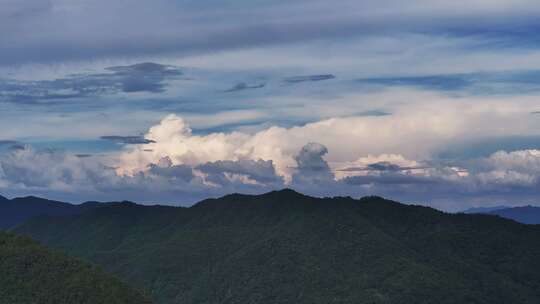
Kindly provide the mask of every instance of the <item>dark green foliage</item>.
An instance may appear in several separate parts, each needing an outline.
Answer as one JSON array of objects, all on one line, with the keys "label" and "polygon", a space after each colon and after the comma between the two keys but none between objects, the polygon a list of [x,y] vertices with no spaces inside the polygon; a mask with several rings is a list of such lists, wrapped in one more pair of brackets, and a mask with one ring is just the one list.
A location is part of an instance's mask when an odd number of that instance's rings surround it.
[{"label": "dark green foliage", "polygon": [[524,225],[492,216],[480,215],[449,215],[429,208],[403,205],[376,197],[355,200],[348,198],[315,199],[287,189],[259,196],[231,195],[215,200],[206,200],[190,208],[147,207],[130,204],[119,204],[96,209],[84,214],[70,217],[34,219],[18,228],[18,232],[29,234],[44,243],[96,262],[134,285],[149,291],[158,303],[463,303],[540,303],[540,227]]},{"label": "dark green foliage", "polygon": [[102,304],[126,304],[149,303],[142,295],[136,292],[114,277],[87,263],[56,252],[52,252],[28,238],[0,232],[0,303],[5,304]]}]

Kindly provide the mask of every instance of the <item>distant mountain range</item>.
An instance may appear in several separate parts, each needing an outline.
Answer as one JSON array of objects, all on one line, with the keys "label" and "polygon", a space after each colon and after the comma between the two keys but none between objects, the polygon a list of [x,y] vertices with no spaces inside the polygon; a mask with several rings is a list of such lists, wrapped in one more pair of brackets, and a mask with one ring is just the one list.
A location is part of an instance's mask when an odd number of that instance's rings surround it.
[{"label": "distant mountain range", "polygon": [[540,207],[530,206],[513,207],[501,206],[496,207],[482,208],[473,208],[465,210],[464,213],[471,214],[485,214],[496,215],[505,218],[514,220],[521,223],[528,224],[540,224]]},{"label": "distant mountain range", "polygon": [[[80,214],[86,211],[102,206],[115,203],[88,202],[78,205],[31,196],[15,198],[11,200],[0,195],[0,229],[9,229],[30,219],[37,216],[63,216]],[[495,215],[517,221],[526,224],[540,224],[540,207],[532,206],[510,207],[501,205],[492,207],[477,207],[464,210],[463,213],[470,214],[486,214]]]},{"label": "distant mountain range", "polygon": [[90,264],[47,249],[28,238],[6,233],[0,231],[0,303],[11,304],[100,304],[142,304],[151,303],[143,295],[121,282],[117,278]]},{"label": "distant mountain range", "polygon": [[498,217],[478,214],[448,214],[426,207],[404,205],[377,197],[368,197],[358,200],[343,197],[331,198],[312,198],[288,189],[255,196],[235,194],[216,199],[205,200],[189,208],[138,205],[131,203],[110,204],[80,213],[58,217],[37,217],[18,225],[12,232],[28,235],[48,246],[90,260],[148,294],[158,303],[450,303],[540,303],[540,226],[522,224]]},{"label": "distant mountain range", "polygon": [[4,197],[0,196],[0,229],[6,229],[11,228],[31,218],[38,216],[59,216],[74,215],[99,206],[101,204],[94,202],[89,202],[84,204],[78,205],[55,201],[32,196],[17,198],[10,200]]},{"label": "distant mountain range", "polygon": [[75,215],[100,207],[117,204],[116,202],[99,202],[91,201],[80,204],[74,204],[46,199],[33,196],[21,197],[10,199],[0,196],[0,230],[10,229],[32,218],[42,216],[48,216],[53,217]]}]

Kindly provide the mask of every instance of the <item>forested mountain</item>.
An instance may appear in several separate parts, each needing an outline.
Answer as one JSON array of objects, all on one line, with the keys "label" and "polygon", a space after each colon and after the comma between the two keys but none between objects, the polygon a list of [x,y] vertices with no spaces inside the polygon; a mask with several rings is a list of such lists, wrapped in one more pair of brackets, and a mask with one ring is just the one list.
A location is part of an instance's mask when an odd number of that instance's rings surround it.
[{"label": "forested mountain", "polygon": [[497,215],[505,218],[512,219],[519,222],[527,224],[540,224],[540,207],[528,206],[521,207],[516,207],[504,209],[496,210],[489,213],[490,214]]},{"label": "forested mountain", "polygon": [[91,202],[79,205],[75,205],[67,203],[40,198],[32,196],[17,198],[10,200],[4,197],[0,196],[0,229],[6,229],[11,228],[31,218],[44,215],[51,216],[61,216],[78,214],[85,211],[99,206],[99,203]]},{"label": "forested mountain", "polygon": [[540,207],[532,206],[510,207],[504,207],[496,207],[493,209],[485,208],[475,208],[466,210],[465,213],[471,214],[476,213],[496,215],[505,218],[514,220],[521,223],[528,224],[540,224]]},{"label": "forested mountain", "polygon": [[136,304],[150,303],[141,294],[121,282],[115,277],[90,264],[47,249],[26,237],[0,232],[0,303],[5,304],[113,304]]},{"label": "forested mountain", "polygon": [[356,200],[349,198],[312,198],[287,189],[258,196],[232,195],[203,201],[190,208],[152,207],[123,203],[95,209],[79,215],[57,218],[37,218],[18,227],[15,231],[30,235],[48,245],[91,260],[136,286],[148,290],[157,303],[540,303],[540,228],[486,215],[447,214],[425,207],[409,206],[375,197]]}]

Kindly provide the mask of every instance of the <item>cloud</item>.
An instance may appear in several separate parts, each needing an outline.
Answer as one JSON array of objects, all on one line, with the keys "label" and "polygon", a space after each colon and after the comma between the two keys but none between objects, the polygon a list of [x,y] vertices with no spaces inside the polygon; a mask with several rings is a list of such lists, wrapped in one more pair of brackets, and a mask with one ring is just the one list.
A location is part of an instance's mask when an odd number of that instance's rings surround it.
[{"label": "cloud", "polygon": [[417,175],[397,173],[385,173],[387,174],[375,175],[363,175],[347,177],[342,181],[345,183],[351,185],[368,185],[372,184],[377,185],[405,185],[428,184],[433,184],[438,182],[437,180],[427,177]]},{"label": "cloud", "polygon": [[[283,176],[286,182],[290,182],[296,165],[295,156],[307,142],[315,142],[324,145],[330,151],[326,157],[332,168],[364,167],[382,160],[375,160],[363,163],[350,163],[362,155],[399,154],[408,159],[428,159],[435,156],[449,145],[478,140],[495,133],[501,136],[511,136],[515,134],[532,134],[539,122],[530,118],[528,107],[536,103],[535,99],[520,100],[520,103],[509,103],[495,99],[474,101],[467,99],[446,98],[435,94],[416,94],[408,95],[400,90],[400,95],[386,94],[371,98],[382,103],[395,98],[404,99],[417,98],[414,104],[405,103],[401,106],[393,107],[392,115],[372,116],[362,115],[325,119],[298,126],[287,128],[270,125],[253,133],[233,132],[214,132],[204,135],[193,134],[191,129],[184,119],[176,115],[169,115],[158,124],[150,128],[143,138],[156,142],[135,147],[128,147],[120,157],[121,161],[120,169],[125,174],[134,171],[141,171],[150,163],[156,163],[161,157],[169,156],[174,164],[187,164],[194,165],[221,160],[260,159],[273,161],[278,175]],[[404,167],[418,167],[424,164],[399,162],[391,159],[389,161]],[[501,124],[511,126],[507,133],[496,126]],[[497,125],[489,122],[498,121]],[[142,151],[146,149],[153,152]],[[342,142],[352,143],[347,145]]]},{"label": "cloud", "polygon": [[412,76],[367,78],[357,79],[357,83],[370,86],[391,87],[393,86],[414,87],[451,93],[475,95],[524,94],[536,93],[540,91],[540,81],[538,81],[540,74],[539,70],[519,70],[515,71],[493,72],[482,72],[451,74],[432,75]]},{"label": "cloud", "polygon": [[106,68],[109,73],[77,74],[52,80],[33,80],[35,81],[24,80],[0,79],[0,101],[19,103],[44,103],[65,100],[74,100],[82,98],[116,94],[121,92],[126,93],[146,92],[147,93],[160,93],[165,91],[166,81],[170,79],[174,79],[179,77],[183,74],[181,70],[175,67],[153,63],[139,63],[134,65],[124,66],[118,66]]},{"label": "cloud", "polygon": [[[153,139],[157,142],[147,145],[158,155],[169,155],[173,164],[189,164],[207,173],[220,173],[208,179],[215,184],[224,184],[227,179],[225,173],[244,175],[244,182],[262,182],[261,177],[255,178],[237,167],[244,162],[271,162],[276,171],[270,170],[262,176],[279,176],[288,184],[308,193],[324,194],[335,193],[375,193],[414,199],[428,199],[434,196],[455,197],[462,195],[469,198],[487,196],[496,184],[506,184],[511,193],[518,183],[529,188],[538,172],[528,173],[523,171],[514,163],[511,170],[505,169],[501,163],[501,157],[508,163],[508,157],[504,158],[499,154],[494,154],[487,158],[474,160],[470,163],[454,164],[435,160],[417,161],[398,154],[367,155],[350,161],[351,145],[344,149],[340,141],[332,145],[332,150],[321,144],[309,141],[324,139],[326,143],[330,137],[345,138],[352,142],[362,142],[362,137],[353,137],[348,128],[339,126],[359,125],[362,119],[369,119],[371,128],[381,128],[397,118],[391,117],[376,117],[385,120],[377,121],[372,117],[348,119],[323,121],[289,129],[273,127],[253,134],[233,133],[219,133],[202,136],[193,135],[181,118],[174,116],[168,116],[158,125],[150,129],[146,136]],[[121,157],[129,165],[131,160],[141,158],[138,147],[128,149]],[[519,163],[523,161],[523,156],[517,152],[512,152],[515,157],[519,156]],[[371,150],[382,143],[374,141],[370,145]],[[529,153],[534,165],[537,156]],[[397,138],[403,135],[399,132],[392,135]],[[135,172],[145,168],[134,166]],[[326,138],[324,131],[334,135]],[[391,128],[395,131],[403,131],[403,128]],[[356,156],[363,154],[362,150],[358,150]],[[421,146],[415,146],[415,151],[418,152]],[[404,146],[411,145],[405,139]],[[535,166],[528,164],[524,167],[531,168]],[[509,173],[500,175],[501,170]],[[303,142],[309,143],[304,145],[298,145]],[[151,154],[148,161],[153,159]]]},{"label": "cloud", "polygon": [[299,76],[289,77],[284,80],[285,82],[293,84],[296,83],[306,82],[321,81],[333,79],[337,78],[334,75],[330,74],[323,74],[321,75],[317,75]]},{"label": "cloud", "polygon": [[269,187],[283,187],[283,179],[277,175],[272,161],[240,159],[236,161],[218,161],[205,163],[197,166],[196,169],[205,175],[205,180],[215,184],[224,186],[232,182],[238,182],[250,185],[257,185]]},{"label": "cloud", "polygon": [[91,157],[94,155],[90,154],[75,154],[75,156],[81,158],[86,158]]},{"label": "cloud", "polygon": [[119,66],[106,68],[108,70],[114,72],[112,77],[121,78],[121,88],[123,92],[147,92],[156,93],[163,92],[165,87],[164,82],[167,78],[175,78],[181,76],[183,73],[178,68],[149,62],[144,63],[140,63],[128,66]]},{"label": "cloud", "polygon": [[164,157],[156,164],[150,164],[149,167],[148,173],[153,176],[157,176],[166,178],[170,180],[178,179],[183,181],[187,183],[193,180],[195,177],[193,173],[193,169],[189,166],[185,165],[173,165],[169,157]]},{"label": "cloud", "polygon": [[7,153],[0,154],[0,191],[4,194],[12,196],[33,194],[60,199],[79,201],[100,199],[107,200],[121,200],[128,199],[143,202],[152,202],[189,204],[209,196],[218,196],[237,191],[258,193],[283,187],[282,179],[276,175],[271,161],[255,161],[247,160],[206,163],[196,167],[185,165],[174,165],[167,156],[154,163],[148,165],[147,170],[139,172],[131,176],[123,176],[116,173],[114,157],[98,156],[88,157],[61,151],[38,150],[26,145],[25,149],[12,150]]},{"label": "cloud", "polygon": [[[310,114],[325,113],[336,117],[319,119],[304,124],[281,127],[269,123],[253,130],[224,132],[212,130],[206,132],[194,131],[181,115],[172,114],[150,123],[151,127],[141,137],[146,142],[122,146],[104,152],[92,151],[93,157],[80,158],[67,152],[53,160],[40,156],[35,159],[44,163],[71,163],[68,169],[52,165],[35,167],[45,172],[50,168],[62,172],[80,172],[66,174],[48,173],[50,186],[32,168],[12,166],[11,155],[5,162],[9,177],[3,180],[11,186],[6,188],[61,192],[61,185],[80,196],[91,197],[95,195],[118,197],[122,194],[128,197],[143,192],[164,201],[188,197],[192,198],[216,195],[230,191],[256,192],[283,186],[294,186],[303,192],[320,195],[346,194],[353,195],[377,194],[412,201],[456,198],[465,204],[471,198],[488,200],[488,195],[507,198],[510,194],[529,202],[534,193],[535,173],[515,169],[509,170],[489,165],[490,154],[474,156],[472,160],[464,159],[439,159],[440,152],[472,142],[480,142],[493,134],[520,142],[515,136],[531,136],[530,145],[506,145],[510,150],[534,149],[534,135],[540,123],[530,112],[536,109],[537,99],[533,97],[492,97],[460,98],[425,92],[400,90],[363,95],[354,95],[338,98],[340,109],[326,100],[310,99]],[[253,113],[248,111],[224,116],[187,117],[201,126],[206,118],[222,121],[235,121],[239,117],[266,117],[267,113]],[[365,111],[359,107],[364,101],[379,105],[381,109],[393,115],[365,115]],[[288,115],[301,117],[307,109],[303,106],[285,108]],[[322,169],[329,166],[329,170],[310,170],[310,163],[317,163]],[[85,178],[88,174],[106,182],[100,184]],[[88,131],[111,134],[97,126]],[[107,167],[105,177],[101,178],[97,168]],[[282,109],[274,108],[272,115],[276,115]],[[170,165],[164,166],[163,159],[169,159]],[[131,117],[117,116],[127,122]],[[68,175],[83,177],[69,180]],[[49,126],[55,126],[55,120],[49,120]],[[7,133],[6,138],[19,139]],[[31,156],[29,160],[22,162],[31,166]],[[493,149],[503,146],[495,142]],[[73,151],[80,155],[89,151]],[[64,182],[51,183],[54,178]],[[286,101],[295,104],[298,100]]]},{"label": "cloud", "polygon": [[292,177],[292,183],[298,185],[304,186],[307,184],[323,185],[334,181],[334,176],[330,168],[327,163],[322,157],[328,153],[328,149],[323,145],[316,143],[307,143],[294,158],[296,162],[296,171]]},{"label": "cloud", "polygon": [[369,164],[364,168],[347,168],[342,170],[345,171],[353,171],[357,170],[376,171],[398,172],[399,171],[411,170],[424,169],[429,167],[403,167],[399,165],[390,162],[384,161],[381,162],[377,162],[375,163]]},{"label": "cloud", "polygon": [[10,140],[0,140],[0,146],[10,146],[15,145],[20,143],[18,141]]},{"label": "cloud", "polygon": [[441,75],[419,76],[397,77],[366,78],[356,80],[362,84],[386,86],[414,86],[427,89],[446,91],[461,91],[473,85],[473,81],[469,75],[458,74],[454,75]]},{"label": "cloud", "polygon": [[53,151],[36,151],[29,146],[26,146],[21,149],[13,150],[1,157],[0,162],[0,179],[2,179],[10,185],[8,188],[42,191],[64,191],[68,192],[99,187],[104,187],[108,184],[113,184],[116,178],[116,174],[105,166],[92,161],[87,161],[74,155]]},{"label": "cloud", "polygon": [[476,170],[480,171],[476,173],[481,183],[488,185],[506,185],[538,185],[540,182],[540,150],[522,150],[520,151],[511,151],[513,152],[500,151],[493,154],[485,160],[485,168],[480,167]]},{"label": "cloud", "polygon": [[[511,1],[489,1],[477,0],[466,5],[422,0],[404,2],[395,0],[376,1],[370,0],[357,1],[347,0],[331,3],[322,0],[310,1],[304,0],[287,3],[280,1],[267,1],[247,4],[243,2],[222,4],[212,1],[203,3],[157,0],[149,4],[143,1],[127,3],[123,1],[79,1],[53,0],[45,2],[36,0],[9,1],[2,8],[0,27],[5,30],[0,40],[1,64],[14,64],[117,57],[174,54],[186,55],[260,46],[295,43],[319,39],[332,39],[336,37],[362,36],[425,31],[449,34],[489,33],[493,32],[517,35],[520,29],[534,28],[539,10],[537,4],[533,0]],[[33,35],[36,28],[40,29],[41,35]]]},{"label": "cloud", "polygon": [[149,140],[145,138],[143,137],[145,136],[122,136],[113,135],[109,136],[101,136],[100,138],[104,140],[107,140],[122,144],[146,144],[153,143],[156,141]]},{"label": "cloud", "polygon": [[266,84],[263,83],[259,84],[249,85],[243,82],[240,82],[231,88],[226,90],[225,92],[234,92],[246,90],[251,89],[257,89],[265,87]]},{"label": "cloud", "polygon": [[465,159],[487,157],[501,150],[507,151],[530,150],[540,148],[540,136],[532,135],[524,135],[502,136],[486,135],[486,137],[466,140],[458,143],[450,143],[435,155],[439,158],[448,159]]},{"label": "cloud", "polygon": [[288,186],[312,195],[382,195],[392,198],[421,203],[450,210],[459,210],[478,202],[502,203],[509,195],[519,201],[505,202],[512,205],[526,202],[533,203],[540,193],[540,150],[500,151],[488,157],[470,160],[459,167],[432,160],[429,167],[412,166],[406,170],[404,164],[417,164],[422,162],[407,159],[399,155],[370,155],[362,157],[351,163],[369,163],[367,171],[347,171],[344,176],[333,175],[340,171],[332,168],[325,159],[329,151],[324,145],[309,142],[293,155],[294,163],[291,184],[287,185],[271,160],[251,159],[223,160],[203,162],[199,164],[175,164],[171,157],[164,157],[131,175],[118,174],[117,159],[113,156],[103,156],[83,157],[62,151],[36,150],[29,146],[0,154],[0,191],[6,195],[36,194],[54,198],[79,201],[100,198],[104,200],[130,199],[145,202],[163,202],[189,204],[205,197],[221,195],[232,192],[259,193]]}]

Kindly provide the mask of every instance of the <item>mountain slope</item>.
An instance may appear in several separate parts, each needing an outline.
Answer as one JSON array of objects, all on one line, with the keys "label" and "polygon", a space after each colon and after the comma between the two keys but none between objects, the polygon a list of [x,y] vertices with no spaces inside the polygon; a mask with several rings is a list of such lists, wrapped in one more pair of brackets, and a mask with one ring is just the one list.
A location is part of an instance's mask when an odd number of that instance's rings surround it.
[{"label": "mountain slope", "polygon": [[538,227],[523,225],[496,217],[480,215],[449,215],[429,208],[403,205],[375,197],[354,200],[350,198],[311,198],[289,190],[284,190],[257,196],[235,194],[202,202],[190,208],[146,207],[133,204],[116,204],[71,217],[34,219],[17,228],[18,232],[29,234],[44,243],[96,262],[136,286],[145,287],[158,303],[540,303],[540,231]]},{"label": "mountain slope", "polygon": [[49,303],[54,304],[97,304],[101,303],[106,304],[123,303],[127,304],[150,303],[143,296],[120,282],[116,278],[89,264],[46,249],[28,238],[0,232],[0,303],[19,304],[36,303],[45,304]]},{"label": "mountain slope", "polygon": [[464,211],[464,213],[473,214],[487,214],[496,215],[504,218],[511,219],[518,222],[526,224],[540,224],[540,207],[531,206],[511,207],[502,207],[486,208],[474,208]]},{"label": "mountain slope", "polygon": [[27,197],[17,198],[10,200],[0,196],[0,229],[9,229],[31,218],[38,216],[62,216],[78,214],[96,207],[98,203],[86,203],[81,205],[77,205],[56,201],[49,200],[31,196]]},{"label": "mountain slope", "polygon": [[503,209],[492,211],[489,214],[497,215],[506,218],[514,220],[522,223],[529,224],[540,224],[540,207],[528,206],[524,206],[522,207],[518,207]]},{"label": "mountain slope", "polygon": [[512,208],[507,206],[501,205],[497,206],[489,207],[475,207],[464,210],[462,213],[469,214],[489,214],[490,212],[502,209],[505,209]]}]

